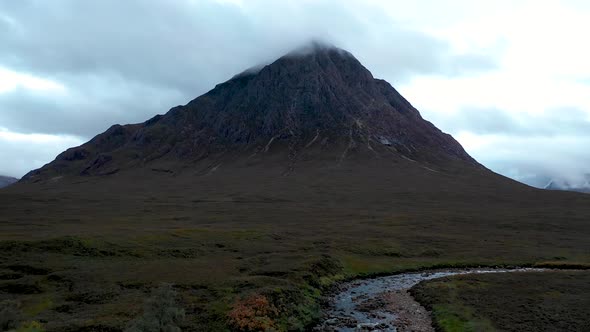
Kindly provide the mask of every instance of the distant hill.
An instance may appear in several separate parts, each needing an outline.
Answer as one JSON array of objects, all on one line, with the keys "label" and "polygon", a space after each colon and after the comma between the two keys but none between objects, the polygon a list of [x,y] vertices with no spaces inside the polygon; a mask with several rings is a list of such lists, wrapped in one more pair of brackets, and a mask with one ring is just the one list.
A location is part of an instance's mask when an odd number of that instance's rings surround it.
[{"label": "distant hill", "polygon": [[0,175],[0,188],[2,188],[10,185],[18,181],[19,180],[13,177],[3,176]]},{"label": "distant hill", "polygon": [[584,180],[577,182],[573,182],[565,180],[556,179],[552,179],[544,188],[550,190],[558,190],[573,191],[586,193],[590,193],[590,174],[586,174]]}]

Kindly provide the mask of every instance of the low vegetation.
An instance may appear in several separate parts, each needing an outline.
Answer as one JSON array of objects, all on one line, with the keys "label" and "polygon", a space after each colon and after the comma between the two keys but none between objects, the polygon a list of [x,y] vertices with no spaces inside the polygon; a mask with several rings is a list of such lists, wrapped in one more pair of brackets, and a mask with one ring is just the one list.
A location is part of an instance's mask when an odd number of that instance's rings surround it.
[{"label": "low vegetation", "polygon": [[228,314],[230,326],[242,331],[265,331],[278,328],[275,320],[278,315],[278,311],[274,305],[270,303],[268,299],[264,295],[255,294],[235,302],[231,310]]},{"label": "low vegetation", "polygon": [[[124,177],[82,178],[86,182],[57,187],[9,187],[0,192],[0,301],[19,301],[19,322],[40,322],[47,332],[123,331],[146,313],[143,303],[161,283],[171,283],[176,307],[185,311],[184,319],[173,323],[183,331],[219,331],[273,328],[278,331],[305,331],[320,317],[323,298],[335,283],[349,279],[436,267],[554,264],[581,266],[590,263],[588,243],[590,207],[590,195],[544,192],[483,179],[467,170],[461,173],[460,181],[453,177],[426,171],[415,176],[416,167],[399,165],[392,174],[391,166],[349,167],[344,163],[338,168],[283,176],[281,172],[240,169],[196,177],[144,173],[141,169]],[[247,309],[249,303],[256,303],[256,310]],[[112,187],[122,192],[114,194]]]},{"label": "low vegetation", "polygon": [[4,301],[0,302],[0,330],[5,331],[9,330],[14,329],[18,326],[20,319],[21,313],[20,315],[19,305],[17,301],[9,300]]},{"label": "low vegetation", "polygon": [[184,309],[178,307],[176,300],[176,292],[172,289],[171,285],[162,285],[153,291],[150,297],[146,302],[144,308],[143,313],[131,323],[129,327],[125,329],[125,332],[180,332],[181,330],[179,326],[183,319],[185,314]]},{"label": "low vegetation", "polygon": [[590,304],[590,273],[577,271],[552,271],[550,272],[540,272],[481,274],[451,277],[423,282],[415,287],[411,291],[415,298],[423,305],[432,311],[435,324],[438,330],[446,332],[474,331],[586,331],[590,326],[590,318],[588,311]]},{"label": "low vegetation", "polygon": [[23,317],[25,316],[21,311],[21,306],[19,302],[14,300],[5,300],[0,302],[0,331],[19,332],[43,332],[45,331],[42,324],[36,321],[23,321]]}]

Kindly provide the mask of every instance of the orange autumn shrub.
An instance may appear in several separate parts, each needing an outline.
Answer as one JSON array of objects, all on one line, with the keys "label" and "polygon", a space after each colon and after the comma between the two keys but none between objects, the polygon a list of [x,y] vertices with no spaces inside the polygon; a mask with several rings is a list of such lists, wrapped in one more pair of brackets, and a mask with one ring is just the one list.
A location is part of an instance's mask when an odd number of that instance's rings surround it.
[{"label": "orange autumn shrub", "polygon": [[271,317],[276,316],[277,310],[275,306],[269,302],[266,296],[258,294],[248,296],[247,298],[238,300],[234,303],[233,308],[228,314],[229,322],[232,327],[242,331],[264,331],[273,330],[276,328],[275,323]]}]

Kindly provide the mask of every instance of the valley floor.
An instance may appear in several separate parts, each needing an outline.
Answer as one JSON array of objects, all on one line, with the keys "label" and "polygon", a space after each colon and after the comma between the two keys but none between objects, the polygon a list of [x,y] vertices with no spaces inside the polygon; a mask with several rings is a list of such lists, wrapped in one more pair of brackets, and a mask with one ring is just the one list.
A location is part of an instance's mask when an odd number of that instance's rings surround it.
[{"label": "valley floor", "polygon": [[243,168],[199,176],[166,174],[145,170],[103,178],[83,177],[71,179],[72,183],[21,184],[0,190],[0,303],[11,304],[18,324],[36,321],[48,332],[123,331],[128,323],[144,311],[143,303],[161,283],[173,284],[178,307],[185,310],[185,319],[178,325],[185,331],[261,330],[305,330],[320,318],[324,295],[339,281],[424,268],[503,265],[590,264],[590,195],[543,191],[519,185],[483,170],[460,169],[442,174],[417,168],[410,162],[401,161],[393,168],[388,164],[342,165],[338,168],[302,168],[299,173],[284,177],[282,168]]}]

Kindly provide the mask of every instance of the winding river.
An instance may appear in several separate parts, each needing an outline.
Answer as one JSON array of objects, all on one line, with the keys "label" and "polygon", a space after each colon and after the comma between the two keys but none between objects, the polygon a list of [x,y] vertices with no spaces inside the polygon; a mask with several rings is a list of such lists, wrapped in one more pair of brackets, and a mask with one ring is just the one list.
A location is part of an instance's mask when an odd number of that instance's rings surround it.
[{"label": "winding river", "polygon": [[431,319],[429,313],[408,294],[407,290],[422,281],[456,275],[489,273],[534,272],[545,271],[541,269],[527,268],[507,269],[477,268],[479,269],[453,269],[406,273],[370,279],[358,280],[343,284],[340,292],[333,297],[331,306],[326,313],[324,318],[313,330],[318,331],[422,331],[426,332],[433,331]]}]

